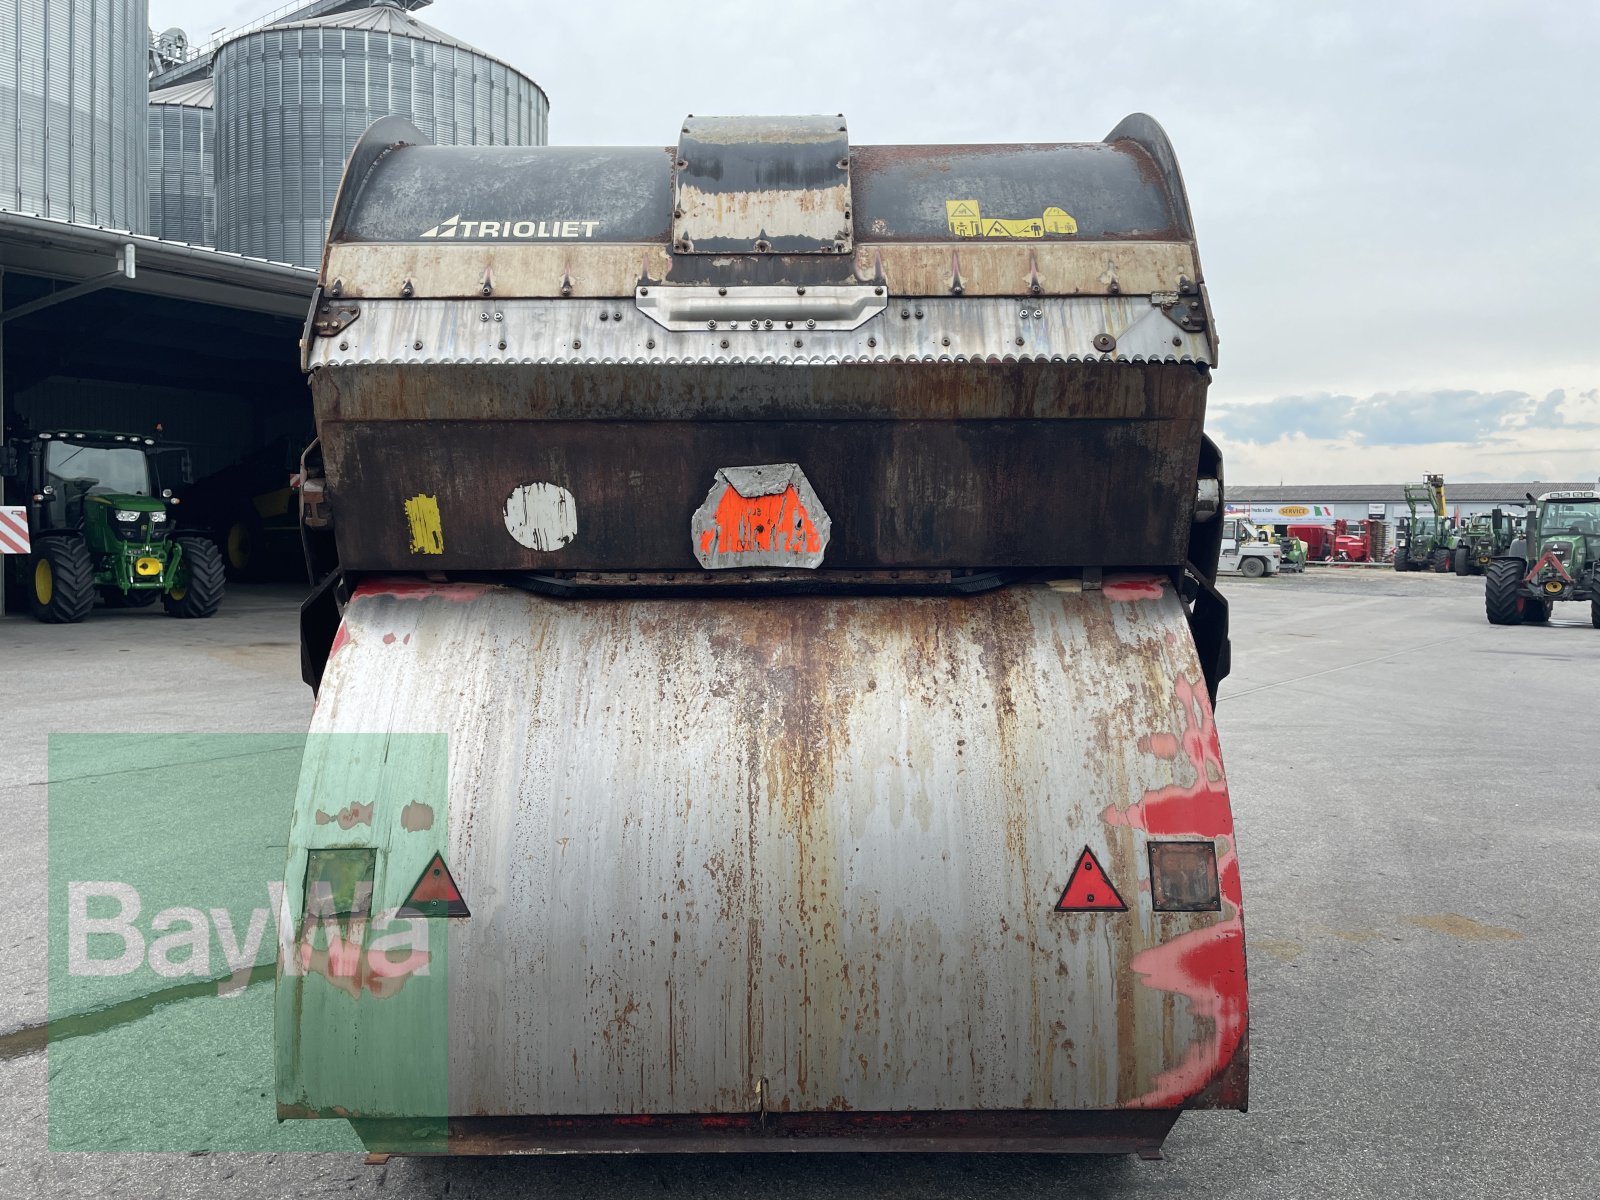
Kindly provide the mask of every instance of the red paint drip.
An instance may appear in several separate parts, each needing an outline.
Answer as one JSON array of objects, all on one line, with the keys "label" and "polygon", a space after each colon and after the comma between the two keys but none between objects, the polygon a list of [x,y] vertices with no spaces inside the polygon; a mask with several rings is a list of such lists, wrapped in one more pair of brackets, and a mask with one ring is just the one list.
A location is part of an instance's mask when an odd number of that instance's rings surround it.
[{"label": "red paint drip", "polygon": [[1226,1070],[1245,1035],[1248,1013],[1240,879],[1225,775],[1210,700],[1203,687],[1181,677],[1174,682],[1185,725],[1181,735],[1162,733],[1140,738],[1140,748],[1161,758],[1175,758],[1179,749],[1195,769],[1195,781],[1187,786],[1172,785],[1147,792],[1142,800],[1122,811],[1110,805],[1101,815],[1108,824],[1138,828],[1153,836],[1220,840],[1218,868],[1224,920],[1138,953],[1129,964],[1147,987],[1186,996],[1193,1017],[1210,1023],[1212,1029],[1191,1044],[1178,1064],[1158,1077],[1150,1091],[1128,1102],[1129,1107],[1168,1108],[1184,1104]]},{"label": "red paint drip", "polygon": [[329,653],[330,659],[340,651],[350,640],[349,634],[346,626],[341,622],[331,645]]},{"label": "red paint drip", "polygon": [[1131,575],[1129,576],[1115,576],[1105,579],[1102,585],[1102,592],[1108,600],[1118,601],[1160,600],[1165,590],[1165,577],[1146,575]]}]

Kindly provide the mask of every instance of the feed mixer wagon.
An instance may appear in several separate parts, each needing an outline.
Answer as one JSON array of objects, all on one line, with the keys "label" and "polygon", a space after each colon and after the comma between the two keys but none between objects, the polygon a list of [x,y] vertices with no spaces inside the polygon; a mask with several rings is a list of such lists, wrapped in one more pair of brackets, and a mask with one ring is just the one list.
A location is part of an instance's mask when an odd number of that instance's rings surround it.
[{"label": "feed mixer wagon", "polygon": [[1225,605],[1215,589],[1222,465],[1201,427],[1216,341],[1180,174],[1165,134],[1146,116],[1130,116],[1099,143],[853,147],[843,117],[690,117],[665,148],[436,147],[397,117],[376,123],[352,153],[334,215],[304,346],[323,463],[302,489],[307,540],[331,538],[338,563],[304,607],[304,670],[318,694],[290,839],[277,998],[277,1098],[282,1118],[348,1118],[373,1148],[458,1151],[1004,1149],[1155,1152],[1182,1109],[1246,1105],[1247,1012],[1239,869],[1211,702],[1229,663]]}]

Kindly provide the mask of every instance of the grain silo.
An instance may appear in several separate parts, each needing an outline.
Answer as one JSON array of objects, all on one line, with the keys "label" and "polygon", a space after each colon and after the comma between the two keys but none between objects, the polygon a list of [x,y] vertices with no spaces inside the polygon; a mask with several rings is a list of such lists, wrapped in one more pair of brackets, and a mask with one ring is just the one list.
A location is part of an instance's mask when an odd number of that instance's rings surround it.
[{"label": "grain silo", "polygon": [[149,43],[147,0],[0,0],[0,208],[119,228],[142,230],[146,222],[146,107]]},{"label": "grain silo", "polygon": [[467,44],[420,21],[388,0],[370,6],[249,31],[221,45],[215,60],[217,233],[220,248],[313,267],[317,264],[346,155],[370,122],[388,113],[406,116],[438,144],[541,145],[547,141],[548,100],[538,85],[519,72]]},{"label": "grain silo", "polygon": [[215,122],[212,79],[202,76],[149,93],[148,126],[149,231],[161,238],[208,246],[216,245],[216,199],[214,161]]}]

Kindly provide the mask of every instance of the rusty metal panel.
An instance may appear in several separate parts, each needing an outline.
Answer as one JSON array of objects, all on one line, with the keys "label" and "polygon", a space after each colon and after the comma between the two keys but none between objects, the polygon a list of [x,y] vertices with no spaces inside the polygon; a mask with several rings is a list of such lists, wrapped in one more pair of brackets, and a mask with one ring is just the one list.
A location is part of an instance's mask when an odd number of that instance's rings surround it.
[{"label": "rusty metal panel", "polygon": [[842,116],[737,116],[690,117],[683,123],[674,170],[673,247],[680,254],[848,254],[852,247],[850,156],[846,125]]},{"label": "rusty metal panel", "polygon": [[[560,601],[489,586],[370,581],[350,603],[313,720],[313,734],[437,732],[448,737],[450,826],[436,835],[473,915],[450,923],[448,1029],[416,1028],[417,1043],[449,1036],[449,1113],[476,1116],[1170,1108],[1244,1101],[1239,1084],[1247,1026],[1239,878],[1225,780],[1210,710],[1178,598],[1156,577],[1108,577],[1102,590],[1029,584],[965,599],[894,597]],[[1151,838],[1204,841],[1216,848],[1221,912],[1152,912],[1147,847]],[[280,1005],[279,1045],[317,1044],[328,1057],[302,1102],[329,1111],[362,1083],[341,1075],[340,1058],[360,1049]],[[1055,912],[1054,904],[1085,846],[1128,901],[1127,912]],[[360,781],[360,770],[324,756],[303,773],[298,809],[309,815],[328,779]],[[374,793],[375,824],[386,829],[406,797]],[[339,1003],[355,1013],[393,1000],[361,993]],[[379,889],[413,876],[378,867]]]},{"label": "rusty metal panel", "polygon": [[[653,243],[539,244],[437,240],[429,242],[330,244],[324,278],[345,297],[401,298],[410,285],[409,298],[477,298],[488,282],[492,295],[510,298],[621,298],[659,282],[713,286],[747,284],[757,272],[749,263],[697,257],[675,259],[666,245]],[[822,265],[844,271],[830,278],[841,284],[883,285],[894,297],[965,296],[1145,295],[1178,291],[1183,281],[1201,278],[1191,242],[1073,242],[889,243],[858,240],[854,258]],[[759,276],[769,286],[819,285],[817,259],[770,255],[762,260]]]},{"label": "rusty metal panel", "polygon": [[[1172,420],[862,421],[508,421],[417,424],[392,420],[356,425],[324,418],[319,425],[341,561],[352,570],[693,570],[699,567],[689,521],[719,471],[752,463],[798,463],[832,520],[832,537],[821,565],[832,569],[1180,564],[1188,543],[1201,424],[1192,417]],[[575,537],[537,549],[507,525],[507,503],[518,490],[536,483],[564,489],[574,505]],[[428,536],[418,534],[417,510],[426,508]]]}]

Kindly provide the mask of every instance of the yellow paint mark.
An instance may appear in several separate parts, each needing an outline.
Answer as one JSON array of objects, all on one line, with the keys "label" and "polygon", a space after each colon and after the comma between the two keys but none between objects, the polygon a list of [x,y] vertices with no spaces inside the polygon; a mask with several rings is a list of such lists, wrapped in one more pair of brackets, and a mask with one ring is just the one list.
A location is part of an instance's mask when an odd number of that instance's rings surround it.
[{"label": "yellow paint mark", "polygon": [[1444,913],[1404,918],[1411,924],[1465,940],[1506,940],[1519,939],[1523,936],[1520,932],[1507,928],[1480,923],[1458,914]]},{"label": "yellow paint mark", "polygon": [[1253,948],[1261,950],[1280,961],[1292,963],[1304,950],[1303,944],[1289,939],[1277,939],[1255,938],[1252,943]]},{"label": "yellow paint mark", "polygon": [[410,529],[410,552],[414,554],[427,554],[438,555],[443,553],[442,525],[436,496],[420,494],[405,501],[405,510]]},{"label": "yellow paint mark", "polygon": [[1055,206],[1047,207],[1039,218],[1003,219],[982,217],[979,203],[974,200],[946,200],[947,224],[951,234],[962,237],[1007,238],[1041,238],[1047,235],[1072,235],[1077,233],[1078,227],[1074,218],[1064,210]]}]

